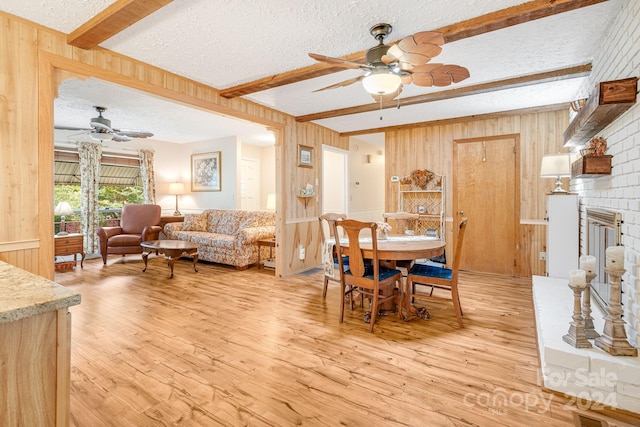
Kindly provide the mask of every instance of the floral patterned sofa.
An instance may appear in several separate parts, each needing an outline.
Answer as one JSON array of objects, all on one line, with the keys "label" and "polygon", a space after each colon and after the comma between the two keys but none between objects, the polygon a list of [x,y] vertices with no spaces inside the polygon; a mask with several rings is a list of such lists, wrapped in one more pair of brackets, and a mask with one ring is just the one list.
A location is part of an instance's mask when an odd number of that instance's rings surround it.
[{"label": "floral patterned sofa", "polygon": [[186,214],[184,222],[167,223],[163,230],[168,239],[182,240],[201,244],[198,251],[200,260],[232,265],[239,269],[244,269],[258,261],[258,249],[257,240],[273,237],[275,233],[275,212],[261,211],[225,210],[209,209],[199,214]]}]

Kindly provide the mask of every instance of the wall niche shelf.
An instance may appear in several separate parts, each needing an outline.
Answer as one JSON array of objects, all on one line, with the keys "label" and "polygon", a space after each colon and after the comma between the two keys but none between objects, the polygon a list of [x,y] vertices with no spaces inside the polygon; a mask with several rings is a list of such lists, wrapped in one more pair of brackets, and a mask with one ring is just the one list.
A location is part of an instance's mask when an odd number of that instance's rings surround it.
[{"label": "wall niche shelf", "polygon": [[612,163],[612,155],[605,155],[603,156],[588,156],[582,157],[572,163],[571,178],[593,178],[602,176],[611,175]]},{"label": "wall niche shelf", "polygon": [[307,208],[308,202],[309,200],[315,196],[316,195],[299,195],[297,196],[300,200],[304,201],[305,209]]},{"label": "wall niche shelf", "polygon": [[637,77],[613,81],[602,82],[595,86],[584,105],[571,122],[563,134],[564,147],[570,147],[583,145],[591,138],[607,126],[628,109],[636,103]]}]

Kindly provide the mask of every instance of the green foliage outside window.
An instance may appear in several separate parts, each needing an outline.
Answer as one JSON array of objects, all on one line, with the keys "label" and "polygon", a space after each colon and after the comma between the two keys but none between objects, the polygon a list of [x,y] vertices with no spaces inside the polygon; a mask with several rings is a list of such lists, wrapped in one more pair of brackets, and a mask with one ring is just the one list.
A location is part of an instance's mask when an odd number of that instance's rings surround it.
[{"label": "green foliage outside window", "polygon": [[[125,203],[143,203],[143,191],[142,187],[106,186],[100,186],[98,196],[100,215],[100,224],[109,219],[119,219],[120,215],[120,211]],[[78,213],[64,217],[67,222],[71,222],[80,221],[81,200],[80,185],[54,185],[54,207],[60,202],[65,201],[69,203],[73,210]],[[60,216],[54,216],[54,222],[57,224],[60,220]]]}]

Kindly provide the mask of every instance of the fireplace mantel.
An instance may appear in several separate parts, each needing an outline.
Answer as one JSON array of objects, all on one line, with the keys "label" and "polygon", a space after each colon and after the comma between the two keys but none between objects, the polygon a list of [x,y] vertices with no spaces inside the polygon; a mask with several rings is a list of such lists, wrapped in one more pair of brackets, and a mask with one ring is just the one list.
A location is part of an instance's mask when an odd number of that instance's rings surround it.
[{"label": "fireplace mantel", "polygon": [[[555,391],[581,399],[583,404],[586,400],[614,408],[622,409],[638,414],[640,413],[640,357],[613,356],[596,347],[590,348],[575,348],[563,341],[562,337],[568,330],[573,310],[573,294],[567,285],[569,280],[538,276],[532,276],[534,306],[542,380],[544,389]],[[602,331],[604,325],[603,312],[595,305],[592,312],[596,331]]]}]

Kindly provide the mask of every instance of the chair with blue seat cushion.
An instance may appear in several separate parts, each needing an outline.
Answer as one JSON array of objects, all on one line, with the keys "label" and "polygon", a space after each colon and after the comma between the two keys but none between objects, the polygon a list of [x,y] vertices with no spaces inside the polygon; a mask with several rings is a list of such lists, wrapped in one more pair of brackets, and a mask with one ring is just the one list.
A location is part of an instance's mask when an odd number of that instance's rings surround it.
[{"label": "chair with blue seat cushion", "polygon": [[[403,295],[402,310],[407,313],[404,319],[408,321],[408,316],[410,312],[416,312],[420,317],[429,316],[424,308],[416,308],[413,304],[416,299],[452,300],[459,327],[464,328],[462,317],[463,315],[460,303],[458,289],[458,272],[464,234],[467,223],[467,218],[463,218],[459,225],[458,233],[455,250],[455,256],[451,269],[439,267],[431,265],[417,263],[410,269],[406,279]],[[450,291],[450,298],[434,295],[434,289],[437,292],[446,291]],[[419,286],[425,286],[429,287],[428,292],[420,292]]]},{"label": "chair with blue seat cushion", "polygon": [[[347,248],[340,243],[340,239],[336,239],[336,248],[339,265],[341,289],[342,295],[350,289],[358,289],[363,299],[367,297],[370,302],[370,310],[369,331],[373,332],[374,325],[381,306],[386,302],[396,298],[396,292],[381,296],[381,288],[392,286],[399,289],[402,282],[402,274],[400,270],[380,266],[377,249],[377,223],[364,222],[346,219],[335,220],[334,227],[334,235],[341,235],[340,230],[344,231],[349,243]],[[373,257],[370,262],[364,258],[360,245],[360,238],[370,238]],[[345,298],[341,298],[340,315],[340,324],[344,319]],[[344,257],[348,258],[349,266],[345,269]]]}]

